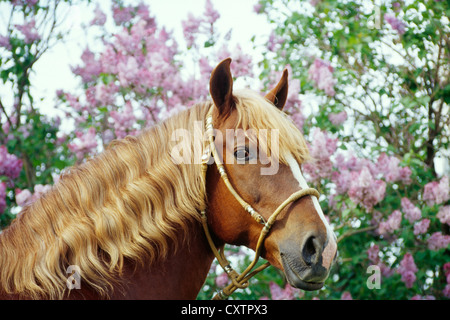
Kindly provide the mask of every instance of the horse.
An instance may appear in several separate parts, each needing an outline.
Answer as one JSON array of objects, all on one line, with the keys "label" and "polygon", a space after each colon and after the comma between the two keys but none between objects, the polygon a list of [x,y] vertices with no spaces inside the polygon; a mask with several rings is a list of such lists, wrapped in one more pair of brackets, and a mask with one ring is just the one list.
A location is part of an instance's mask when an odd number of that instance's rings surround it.
[{"label": "horse", "polygon": [[[324,285],[337,254],[336,238],[319,205],[317,192],[308,187],[301,170],[301,164],[310,158],[304,137],[282,110],[287,100],[288,76],[286,69],[277,85],[264,96],[250,90],[234,90],[229,58],[220,62],[211,73],[209,90],[211,99],[197,104],[146,130],[139,135],[113,141],[103,152],[65,171],[52,189],[27,206],[0,235],[0,299],[195,299],[204,284],[214,258],[222,259],[224,244],[248,247],[284,273],[289,285],[306,290],[318,290]],[[229,293],[248,283],[251,272],[239,276],[233,275],[235,287]],[[231,276],[235,273],[229,265],[224,265]],[[239,139],[232,132],[243,132]]]}]

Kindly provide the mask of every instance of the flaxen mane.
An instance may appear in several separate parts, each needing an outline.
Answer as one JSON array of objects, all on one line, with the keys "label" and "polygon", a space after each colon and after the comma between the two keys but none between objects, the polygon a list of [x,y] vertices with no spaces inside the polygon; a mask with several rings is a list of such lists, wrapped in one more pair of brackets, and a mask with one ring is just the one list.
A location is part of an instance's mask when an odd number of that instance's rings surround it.
[{"label": "flaxen mane", "polygon": [[[195,106],[146,131],[137,137],[129,137],[115,142],[102,153],[79,166],[69,169],[51,190],[21,212],[9,228],[0,234],[0,291],[36,298],[63,298],[67,293],[67,266],[76,265],[81,269],[83,282],[90,285],[101,294],[108,295],[113,283],[123,268],[125,259],[139,263],[151,263],[166,256],[172,244],[176,244],[187,231],[189,225],[199,219],[198,209],[203,206],[205,199],[205,183],[201,173],[201,167],[194,151],[191,163],[176,164],[171,158],[171,150],[176,142],[171,140],[173,131],[181,127],[192,133],[199,121],[203,121],[211,103],[207,102]],[[289,119],[259,95],[244,92],[236,95],[239,124],[245,128],[280,128],[280,155],[290,151],[300,162],[307,158],[307,148],[302,136]],[[202,142],[191,139],[191,149],[200,148]]]},{"label": "flaxen mane", "polygon": [[[250,90],[241,90],[234,94],[237,108],[238,118],[235,128],[254,129],[258,137],[264,137],[264,135],[258,133],[258,130],[263,129],[268,133],[267,141],[258,140],[258,147],[263,149],[264,152],[268,154],[275,153],[277,149],[276,159],[282,163],[287,164],[286,156],[291,154],[300,164],[310,159],[308,148],[303,136],[288,115],[273,106],[272,104],[255,92]],[[273,130],[277,130],[279,139],[275,140],[279,143],[278,148],[271,147],[271,134]]]}]

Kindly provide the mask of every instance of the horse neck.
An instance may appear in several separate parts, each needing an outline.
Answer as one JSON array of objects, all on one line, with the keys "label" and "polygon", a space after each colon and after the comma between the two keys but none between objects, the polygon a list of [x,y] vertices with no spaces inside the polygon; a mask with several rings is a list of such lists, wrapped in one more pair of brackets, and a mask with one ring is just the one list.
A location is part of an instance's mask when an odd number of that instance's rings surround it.
[{"label": "horse neck", "polygon": [[195,299],[203,285],[205,281],[214,257],[210,249],[200,224],[194,223],[190,229],[183,242],[179,244],[177,250],[171,253],[166,257],[149,266],[140,266],[136,268],[130,265],[128,269],[130,276],[125,278],[123,282],[128,284],[114,291],[112,299]]},{"label": "horse neck", "polygon": [[[110,299],[124,299],[175,300],[188,299],[192,300],[196,298],[205,281],[214,257],[207,242],[200,224],[194,224],[183,244],[179,244],[177,250],[156,263],[149,266],[145,265],[136,267],[134,263],[128,262],[123,273],[124,277],[120,281],[120,285],[113,289]],[[71,291],[67,299],[105,299],[88,286],[84,285],[81,277],[81,284],[79,289],[75,289]],[[6,294],[0,290],[0,300],[29,299],[25,296]]]}]

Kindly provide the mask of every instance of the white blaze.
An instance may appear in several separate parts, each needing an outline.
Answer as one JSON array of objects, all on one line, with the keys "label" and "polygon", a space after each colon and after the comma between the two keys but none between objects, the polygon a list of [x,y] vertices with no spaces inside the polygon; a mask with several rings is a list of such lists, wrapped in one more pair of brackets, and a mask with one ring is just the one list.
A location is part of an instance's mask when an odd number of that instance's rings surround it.
[{"label": "white blaze", "polygon": [[[318,200],[315,196],[311,196],[315,208],[327,231],[327,238],[329,242],[323,253],[324,261],[323,261],[325,266],[330,265],[334,257],[334,253],[336,249],[336,237],[333,231],[328,223],[320,206]],[[288,155],[286,159],[295,179],[299,182],[299,186],[303,189],[308,188],[307,182],[303,176],[299,166],[297,162],[292,155]]]}]

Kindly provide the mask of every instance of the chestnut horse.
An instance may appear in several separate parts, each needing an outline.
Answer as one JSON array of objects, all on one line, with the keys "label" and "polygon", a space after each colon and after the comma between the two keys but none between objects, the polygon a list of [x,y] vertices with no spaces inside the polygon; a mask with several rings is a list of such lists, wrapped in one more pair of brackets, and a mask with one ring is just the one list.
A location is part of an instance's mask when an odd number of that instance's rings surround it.
[{"label": "chestnut horse", "polygon": [[[211,101],[200,103],[137,136],[115,141],[102,153],[78,166],[67,170],[51,190],[23,210],[8,228],[0,234],[0,299],[195,299],[205,281],[217,248],[222,248],[226,243],[251,248],[275,267],[283,271],[292,286],[308,290],[319,290],[328,276],[336,254],[336,239],[320,208],[315,189],[310,192],[301,171],[301,164],[308,159],[308,150],[302,135],[285,114],[281,111],[287,99],[287,70],[283,75],[277,86],[264,97],[250,91],[234,91],[230,67],[231,59],[226,59],[215,68],[210,79]],[[214,128],[213,146],[204,138]],[[241,140],[233,133],[239,129],[244,133]],[[266,135],[247,133],[265,131]],[[209,127],[204,123],[210,115]]]}]

